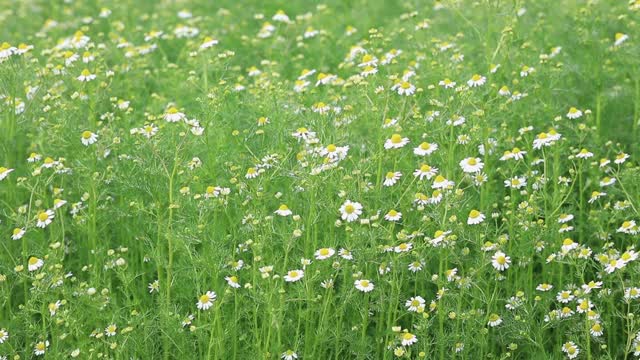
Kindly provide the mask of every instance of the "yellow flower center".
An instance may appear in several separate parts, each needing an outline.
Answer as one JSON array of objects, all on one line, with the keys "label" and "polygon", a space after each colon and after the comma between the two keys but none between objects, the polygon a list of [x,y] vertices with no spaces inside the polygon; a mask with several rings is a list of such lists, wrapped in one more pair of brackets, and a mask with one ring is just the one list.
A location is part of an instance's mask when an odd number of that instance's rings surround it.
[{"label": "yellow flower center", "polygon": [[89,131],[85,131],[82,133],[82,137],[83,139],[87,139],[91,138],[92,134],[93,133]]},{"label": "yellow flower center", "polygon": [[208,295],[204,294],[205,295],[201,295],[199,299],[200,303],[204,304],[205,303],[209,302],[210,301],[210,297]]},{"label": "yellow flower center", "polygon": [[319,254],[322,256],[326,256],[329,255],[330,252],[329,249],[325,248],[319,250]]},{"label": "yellow flower center", "polygon": [[39,259],[35,257],[30,257],[28,260],[28,264],[31,265],[36,265],[38,263]]},{"label": "yellow flower center", "polygon": [[469,214],[469,217],[474,218],[476,218],[480,216],[480,212],[476,210],[472,210]]},{"label": "yellow flower center", "polygon": [[333,153],[331,152],[335,152],[337,148],[336,146],[337,145],[331,144],[326,147],[327,151]]},{"label": "yellow flower center", "polygon": [[355,211],[355,207],[353,205],[349,204],[345,206],[345,212],[349,214],[353,213]]},{"label": "yellow flower center", "polygon": [[49,219],[49,214],[43,211],[44,212],[40,212],[37,217],[38,219],[39,220],[43,222]]},{"label": "yellow flower center", "polygon": [[362,287],[366,287],[365,288],[369,286],[369,281],[367,280],[361,280],[360,282],[360,286]]},{"label": "yellow flower center", "polygon": [[476,74],[472,76],[472,79],[475,83],[476,82],[480,81],[482,77],[481,76],[481,75]]}]

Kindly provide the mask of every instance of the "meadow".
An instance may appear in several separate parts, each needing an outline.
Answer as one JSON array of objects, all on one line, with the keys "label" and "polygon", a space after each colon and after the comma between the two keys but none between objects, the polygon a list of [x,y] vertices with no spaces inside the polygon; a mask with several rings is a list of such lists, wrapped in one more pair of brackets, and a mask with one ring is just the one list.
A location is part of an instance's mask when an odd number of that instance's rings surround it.
[{"label": "meadow", "polygon": [[635,359],[640,351],[640,267],[636,248],[640,232],[640,0],[473,0],[179,1],[96,1],[0,0],[0,360],[16,359],[590,359]]}]

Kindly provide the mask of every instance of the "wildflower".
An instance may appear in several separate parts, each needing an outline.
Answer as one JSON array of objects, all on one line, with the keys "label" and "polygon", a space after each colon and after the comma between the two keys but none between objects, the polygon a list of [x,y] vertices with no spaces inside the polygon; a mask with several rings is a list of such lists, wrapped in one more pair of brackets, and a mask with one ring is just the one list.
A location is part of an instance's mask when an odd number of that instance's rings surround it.
[{"label": "wildflower", "polygon": [[159,279],[158,281],[157,279],[152,282],[148,284],[149,293],[158,292],[160,288]]},{"label": "wildflower", "polygon": [[492,313],[489,317],[488,321],[488,325],[492,327],[496,327],[500,325],[503,321],[499,315],[494,313]]},{"label": "wildflower", "polygon": [[430,179],[437,174],[438,170],[437,168],[433,167],[430,166],[426,164],[422,164],[419,169],[416,169],[413,174],[414,176],[419,178],[421,180],[426,177],[428,179]]},{"label": "wildflower", "polygon": [[356,280],[354,284],[356,288],[357,289],[361,291],[366,293],[371,291],[374,289],[374,285],[371,281],[362,279],[363,280]]},{"label": "wildflower", "polygon": [[413,154],[420,156],[430,155],[438,149],[438,144],[425,142],[422,142],[418,147],[414,148]]},{"label": "wildflower", "polygon": [[470,157],[462,160],[459,164],[463,171],[463,172],[468,173],[476,173],[481,171],[484,165],[484,163],[482,163],[481,159],[477,158]]},{"label": "wildflower", "polygon": [[186,119],[186,115],[178,110],[175,106],[170,106],[166,111],[163,117],[167,122],[171,122],[171,123],[180,121]]},{"label": "wildflower", "polygon": [[353,260],[353,256],[350,250],[343,248],[342,248],[338,251],[338,255],[344,259],[347,260]]},{"label": "wildflower", "polygon": [[446,79],[439,81],[439,85],[444,87],[445,88],[451,88],[455,87],[456,83],[456,82],[449,80],[451,79],[446,78]]},{"label": "wildflower", "polygon": [[425,299],[420,296],[414,296],[416,297],[412,297],[406,301],[405,306],[410,312],[418,312],[421,308],[423,311],[425,303]]},{"label": "wildflower", "polygon": [[614,161],[615,164],[621,164],[625,162],[625,161],[631,156],[625,153],[619,153],[616,157]]},{"label": "wildflower", "polygon": [[45,354],[46,351],[49,346],[49,341],[47,340],[43,341],[40,341],[34,345],[34,353],[36,356],[40,356]]},{"label": "wildflower", "polygon": [[48,308],[49,311],[51,316],[55,316],[55,315],[57,311],[60,307],[62,303],[60,300],[58,300],[54,303],[49,303]]},{"label": "wildflower", "polygon": [[51,210],[46,210],[44,211],[39,211],[36,217],[37,222],[36,225],[37,227],[44,228],[50,224],[51,224],[53,219],[55,216],[54,212]]},{"label": "wildflower", "polygon": [[207,291],[207,292],[199,297],[198,300],[196,304],[198,309],[201,310],[207,310],[213,306],[213,302],[216,300],[217,296],[215,292],[211,291]]},{"label": "wildflower", "polygon": [[509,268],[511,261],[510,257],[501,251],[498,251],[493,255],[492,260],[492,264],[495,269],[499,271],[503,271]]},{"label": "wildflower", "polygon": [[479,224],[483,222],[486,216],[477,210],[473,209],[474,210],[471,210],[468,217],[467,224],[472,225],[474,225]]},{"label": "wildflower", "polygon": [[571,119],[575,119],[580,118],[583,114],[584,113],[580,110],[574,107],[571,107],[566,115],[567,118]]},{"label": "wildflower", "polygon": [[392,87],[392,90],[396,90],[399,95],[403,95],[408,96],[412,95],[415,93],[416,87],[412,84],[406,81],[403,81],[398,83]]},{"label": "wildflower", "polygon": [[88,69],[84,69],[81,73],[77,78],[77,80],[84,82],[88,82],[94,80],[96,77],[96,75],[91,73]]},{"label": "wildflower", "polygon": [[603,335],[603,328],[600,322],[596,322],[591,326],[590,331],[591,335],[595,337],[599,337],[599,336]]},{"label": "wildflower", "polygon": [[432,184],[432,188],[437,189],[446,189],[450,188],[454,186],[454,182],[449,180],[448,180],[441,175],[437,175],[434,180],[434,183]]},{"label": "wildflower", "polygon": [[293,360],[298,359],[298,356],[295,352],[291,350],[287,350],[281,355],[281,359],[288,360]]},{"label": "wildflower", "polygon": [[527,183],[525,177],[517,177],[517,176],[504,181],[505,187],[517,189],[519,189],[523,187],[526,187]]},{"label": "wildflower", "polygon": [[210,37],[205,37],[202,43],[199,47],[200,50],[204,50],[214,46],[218,44],[218,40],[214,39]]},{"label": "wildflower", "polygon": [[417,337],[413,334],[408,332],[405,332],[405,333],[401,335],[401,344],[404,346],[409,346],[417,342],[418,341]]},{"label": "wildflower", "polygon": [[88,146],[95,143],[97,140],[98,136],[94,133],[90,131],[84,131],[81,135],[81,141],[83,145]]},{"label": "wildflower", "polygon": [[225,279],[230,287],[235,288],[240,288],[241,286],[237,277],[238,276],[227,276],[229,277],[225,277]]},{"label": "wildflower", "polygon": [[4,167],[0,167],[0,181],[5,179],[9,174],[10,173],[14,171],[14,169],[12,169]]},{"label": "wildflower", "polygon": [[583,159],[587,159],[593,157],[593,153],[589,152],[587,149],[583,148],[576,156],[578,158]]},{"label": "wildflower", "polygon": [[302,127],[297,129],[293,134],[292,132],[292,136],[296,137],[299,140],[305,140],[305,141],[312,138],[315,138],[316,133],[304,127]]},{"label": "wildflower", "polygon": [[339,210],[340,211],[342,220],[346,220],[348,222],[352,222],[358,219],[358,218],[362,213],[363,208],[361,204],[357,202],[351,202],[350,200],[346,200],[342,205]]},{"label": "wildflower", "polygon": [[275,213],[280,216],[282,216],[284,217],[292,215],[292,211],[289,209],[287,205],[283,204],[281,204],[278,209],[273,213]]},{"label": "wildflower", "polygon": [[9,334],[7,330],[3,328],[0,328],[0,344],[2,344],[8,340],[9,336]]},{"label": "wildflower", "polygon": [[304,271],[302,270],[290,270],[284,277],[285,281],[288,282],[295,282],[301,279],[304,275]]},{"label": "wildflower", "polygon": [[571,341],[570,341],[562,345],[562,351],[567,355],[569,359],[573,359],[577,357],[579,353],[579,349],[575,343]]},{"label": "wildflower", "polygon": [[15,228],[12,233],[12,237],[11,235],[12,240],[18,240],[22,238],[26,232],[27,231],[23,228]]},{"label": "wildflower", "polygon": [[627,34],[621,33],[619,33],[619,32],[615,34],[615,39],[614,46],[619,46],[627,40],[629,39],[629,36]]},{"label": "wildflower", "polygon": [[545,283],[541,284],[539,284],[536,288],[536,290],[546,292],[546,291],[550,291],[553,287],[553,285]]},{"label": "wildflower", "polygon": [[399,212],[393,209],[392,208],[384,217],[385,219],[389,221],[398,221],[401,219],[402,215],[403,214]]},{"label": "wildflower", "polygon": [[117,326],[114,324],[110,324],[105,328],[104,332],[107,337],[111,337],[116,335],[117,331]]},{"label": "wildflower", "polygon": [[315,258],[319,260],[323,260],[327,259],[331,257],[335,254],[335,250],[332,248],[321,248],[315,252]]},{"label": "wildflower", "polygon": [[409,144],[409,139],[407,138],[403,138],[401,135],[397,134],[393,134],[390,138],[385,141],[384,148],[387,149],[396,149],[404,147],[408,142]]},{"label": "wildflower", "polygon": [[576,297],[571,293],[573,292],[566,290],[562,290],[564,291],[560,291],[556,296],[556,300],[561,303],[566,304],[572,301]]},{"label": "wildflower", "polygon": [[402,175],[402,173],[400,172],[387,172],[386,176],[385,174],[385,179],[383,183],[384,186],[391,186],[395,185]]},{"label": "wildflower", "polygon": [[478,74],[474,74],[467,82],[468,86],[474,88],[472,87],[476,87],[484,85],[486,81],[486,77],[483,76]]}]

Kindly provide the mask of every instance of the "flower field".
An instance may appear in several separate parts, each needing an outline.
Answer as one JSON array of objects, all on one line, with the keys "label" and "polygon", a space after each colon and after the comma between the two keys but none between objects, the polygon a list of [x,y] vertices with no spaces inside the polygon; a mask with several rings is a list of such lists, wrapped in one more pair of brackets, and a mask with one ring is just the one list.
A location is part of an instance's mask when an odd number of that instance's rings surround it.
[{"label": "flower field", "polygon": [[631,359],[640,357],[640,232],[640,0],[441,1],[359,0],[293,1],[71,1],[4,1],[0,15],[0,360],[17,359],[562,359]]}]

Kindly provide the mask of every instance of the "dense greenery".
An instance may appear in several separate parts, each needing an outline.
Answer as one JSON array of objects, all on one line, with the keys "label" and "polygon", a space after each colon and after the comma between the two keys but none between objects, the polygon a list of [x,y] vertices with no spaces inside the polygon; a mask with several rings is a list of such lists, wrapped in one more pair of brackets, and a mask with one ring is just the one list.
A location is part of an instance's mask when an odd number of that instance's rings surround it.
[{"label": "dense greenery", "polygon": [[626,359],[640,356],[640,278],[637,252],[640,193],[640,90],[639,1],[460,1],[328,0],[320,4],[308,1],[0,1],[0,142],[0,359],[50,358],[115,359],[487,359]]}]

